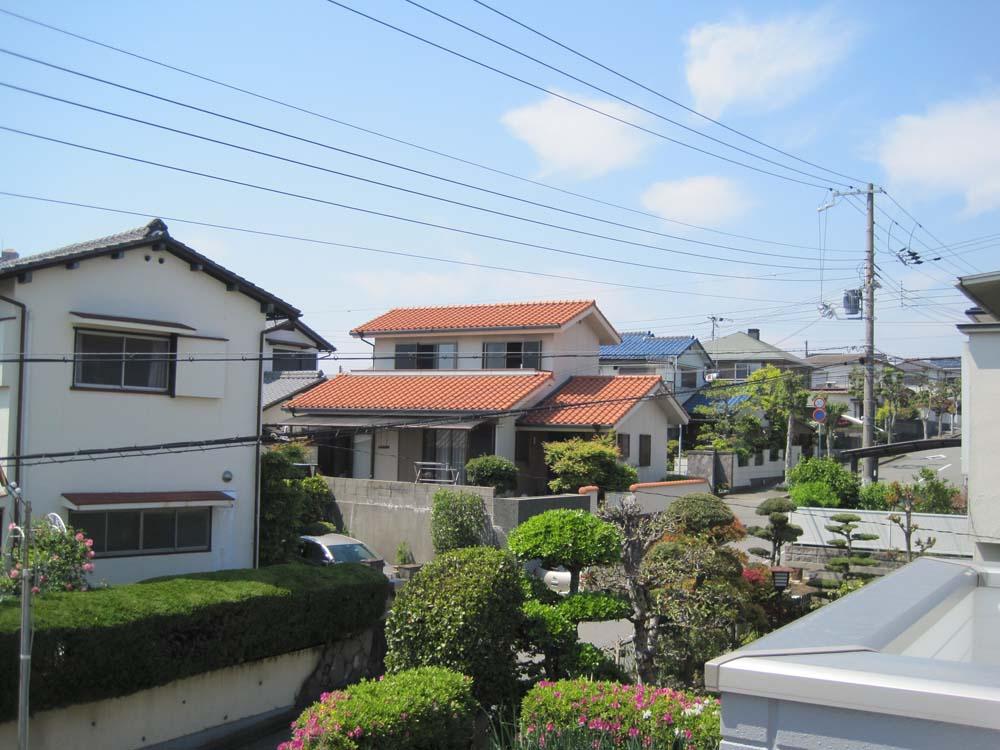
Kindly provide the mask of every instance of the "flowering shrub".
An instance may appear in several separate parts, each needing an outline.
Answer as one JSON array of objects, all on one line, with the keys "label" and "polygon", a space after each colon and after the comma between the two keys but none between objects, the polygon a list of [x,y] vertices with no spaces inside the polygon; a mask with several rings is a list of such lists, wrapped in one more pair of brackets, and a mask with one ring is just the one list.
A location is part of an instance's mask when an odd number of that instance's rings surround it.
[{"label": "flowering shrub", "polygon": [[[682,750],[716,750],[721,742],[719,704],[716,699],[650,686],[576,680],[555,682],[540,681],[526,695],[522,703],[520,724],[521,748],[540,748],[556,746],[595,747],[678,748]],[[559,741],[565,734],[574,737],[572,745],[562,745]]]},{"label": "flowering shrub", "polygon": [[[34,524],[29,553],[33,577],[32,593],[37,594],[53,591],[87,591],[89,587],[87,576],[94,571],[92,541],[81,532],[69,529],[64,533],[44,519]],[[0,595],[7,594],[19,595],[21,590],[22,562],[16,562],[0,580]],[[14,556],[20,560],[19,545],[14,541]],[[8,529],[9,534],[15,527],[12,523]]]},{"label": "flowering shrub", "polygon": [[292,739],[279,745],[278,750],[422,750],[433,748],[443,750],[466,750],[472,740],[475,704],[471,692],[472,680],[456,672],[437,667],[422,667],[377,680],[361,682],[343,690],[323,694],[319,702],[306,709],[292,725]]}]

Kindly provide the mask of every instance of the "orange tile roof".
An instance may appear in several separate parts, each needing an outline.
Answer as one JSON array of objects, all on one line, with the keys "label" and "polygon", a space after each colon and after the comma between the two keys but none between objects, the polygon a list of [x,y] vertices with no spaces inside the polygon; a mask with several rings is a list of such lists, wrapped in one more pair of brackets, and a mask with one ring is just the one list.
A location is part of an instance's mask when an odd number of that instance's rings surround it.
[{"label": "orange tile roof", "polygon": [[434,307],[396,308],[353,329],[351,333],[358,336],[391,333],[409,333],[439,331],[492,330],[558,328],[596,304],[593,300],[536,302]]},{"label": "orange tile roof", "polygon": [[570,378],[564,385],[521,418],[520,423],[526,425],[583,426],[599,425],[606,427],[612,427],[630,411],[641,399],[663,382],[659,376],[578,376]]},{"label": "orange tile roof", "polygon": [[551,373],[541,372],[530,374],[490,375],[467,375],[342,374],[299,395],[287,404],[288,408],[302,410],[382,411],[437,412],[493,412],[511,409],[536,390],[551,381]]}]

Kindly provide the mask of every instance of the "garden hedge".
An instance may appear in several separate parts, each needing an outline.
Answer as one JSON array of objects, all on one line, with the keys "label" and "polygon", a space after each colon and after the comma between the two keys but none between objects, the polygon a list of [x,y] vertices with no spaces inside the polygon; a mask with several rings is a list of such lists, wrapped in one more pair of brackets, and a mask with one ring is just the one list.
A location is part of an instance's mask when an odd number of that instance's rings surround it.
[{"label": "garden hedge", "polygon": [[424,666],[445,667],[472,677],[474,696],[485,706],[510,704],[515,688],[517,657],[516,643],[522,622],[521,568],[511,554],[483,546],[455,550],[439,555],[425,566],[398,594],[386,624],[387,657],[386,667],[389,674]]},{"label": "garden hedge", "polygon": [[[35,711],[122,696],[204,672],[319,645],[356,633],[376,623],[384,612],[389,583],[385,577],[360,563],[321,567],[293,563],[254,570],[232,570],[155,579],[145,582],[92,591],[43,594],[34,600],[34,641],[32,658],[31,707]],[[19,602],[10,598],[0,604],[0,720],[16,716],[19,636]]]},{"label": "garden hedge", "polygon": [[437,667],[422,667],[375,680],[361,682],[343,690],[323,694],[318,702],[307,708],[293,724],[292,739],[279,745],[279,750],[468,750],[473,737],[475,702],[472,696],[472,679],[453,671]]}]

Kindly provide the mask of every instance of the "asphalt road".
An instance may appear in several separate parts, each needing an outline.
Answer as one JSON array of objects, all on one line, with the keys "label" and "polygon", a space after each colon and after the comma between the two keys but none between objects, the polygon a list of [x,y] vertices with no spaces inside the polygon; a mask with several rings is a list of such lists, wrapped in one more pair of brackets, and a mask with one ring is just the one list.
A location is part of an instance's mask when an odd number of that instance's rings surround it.
[{"label": "asphalt road", "polygon": [[912,482],[915,475],[923,468],[932,468],[940,478],[962,487],[961,447],[951,447],[906,454],[881,460],[879,468],[879,480],[885,482],[898,481],[902,483]]}]

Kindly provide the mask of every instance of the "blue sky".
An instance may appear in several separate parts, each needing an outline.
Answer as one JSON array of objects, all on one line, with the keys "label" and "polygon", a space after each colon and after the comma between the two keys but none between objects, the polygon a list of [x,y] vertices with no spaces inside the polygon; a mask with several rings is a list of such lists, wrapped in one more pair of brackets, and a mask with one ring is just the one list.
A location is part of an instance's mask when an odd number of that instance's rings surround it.
[{"label": "blue sky", "polygon": [[[819,319],[817,302],[838,303],[844,288],[857,285],[864,247],[864,217],[844,199],[827,212],[823,241],[817,210],[826,190],[770,177],[685,148],[460,60],[320,0],[287,2],[172,2],[168,8],[139,3],[1,2],[0,7],[353,124],[622,207],[612,207],[473,167],[234,92],[0,14],[3,48],[340,148],[637,229],[610,225],[435,180],[185,109],[4,55],[2,81],[312,164],[540,221],[627,240],[626,244],[498,216],[239,151],[0,87],[2,125],[292,192],[529,243],[609,258],[607,262],[476,237],[253,190],[0,131],[1,190],[221,224],[652,289],[570,281],[235,233],[168,220],[173,235],[302,308],[307,321],[348,353],[365,349],[346,332],[389,306],[593,297],[619,328],[709,337],[708,315],[725,316],[720,333],[758,326],[764,339],[797,352],[863,344],[861,321]],[[994,34],[1000,11],[995,3],[960,3],[944,13],[933,3],[801,4],[529,2],[495,0],[495,7],[684,104],[803,159],[881,185],[929,230],[918,229],[885,195],[878,195],[880,289],[877,346],[891,355],[957,355],[962,338],[953,328],[965,304],[951,288],[956,275],[1000,267],[998,245],[986,243],[945,250],[936,247],[1000,232],[1000,95]],[[824,178],[818,181],[737,153],[501,49],[401,0],[345,3],[624,120],[711,151],[824,186],[845,180],[775,153],[713,125],[566,52],[470,1],[426,0],[425,5],[672,120]],[[26,254],[140,225],[142,218],[0,197],[0,241]],[[909,245],[929,260],[920,267],[905,266],[886,248],[890,226],[892,252]],[[829,250],[820,271],[820,243]],[[667,218],[717,230],[693,229]]]}]

